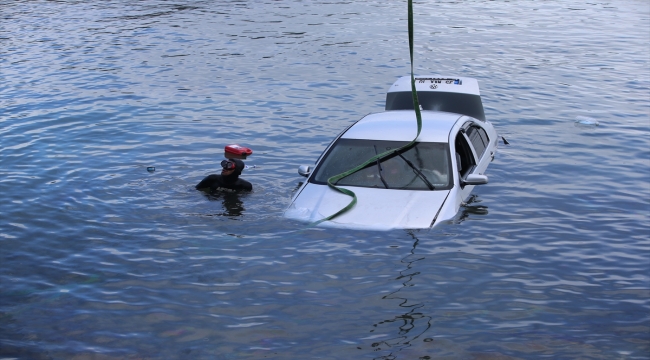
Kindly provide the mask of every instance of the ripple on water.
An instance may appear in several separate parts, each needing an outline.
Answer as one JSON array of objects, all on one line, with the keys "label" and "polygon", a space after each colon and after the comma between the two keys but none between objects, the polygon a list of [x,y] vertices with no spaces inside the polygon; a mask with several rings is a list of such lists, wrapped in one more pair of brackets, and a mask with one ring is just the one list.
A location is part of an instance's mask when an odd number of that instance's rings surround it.
[{"label": "ripple on water", "polygon": [[[15,2],[4,4],[1,40],[5,54],[0,84],[0,163],[0,249],[0,355],[14,358],[137,357],[207,359],[232,357],[421,358],[643,358],[648,351],[648,185],[648,75],[644,13],[633,3],[599,4],[574,1],[567,3],[442,3],[416,4],[415,65],[419,73],[461,74],[479,79],[487,116],[512,145],[502,145],[488,172],[491,184],[477,188],[471,202],[450,222],[434,230],[375,232],[312,228],[280,217],[299,181],[296,165],[312,163],[338,132],[367,113],[382,110],[386,88],[410,69],[402,5],[368,2],[165,3],[153,0],[127,4],[116,2]],[[259,166],[243,175],[256,186],[253,193],[205,196],[192,188],[203,176],[217,171],[225,143],[249,144],[256,152],[247,162]],[[580,115],[600,122],[598,127],[575,127]]]}]

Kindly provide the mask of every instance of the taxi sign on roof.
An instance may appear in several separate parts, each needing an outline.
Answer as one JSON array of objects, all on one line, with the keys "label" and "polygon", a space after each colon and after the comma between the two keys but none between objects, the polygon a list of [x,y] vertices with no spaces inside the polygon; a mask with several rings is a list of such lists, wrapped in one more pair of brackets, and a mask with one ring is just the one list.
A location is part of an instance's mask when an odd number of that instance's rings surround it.
[{"label": "taxi sign on roof", "polygon": [[[426,76],[416,76],[415,78],[416,92],[425,91],[446,92],[463,93],[476,95],[480,95],[477,79],[464,77],[451,77],[435,75],[428,75]],[[388,92],[398,92],[411,91],[411,80],[410,76],[404,76],[396,80],[390,88]]]}]

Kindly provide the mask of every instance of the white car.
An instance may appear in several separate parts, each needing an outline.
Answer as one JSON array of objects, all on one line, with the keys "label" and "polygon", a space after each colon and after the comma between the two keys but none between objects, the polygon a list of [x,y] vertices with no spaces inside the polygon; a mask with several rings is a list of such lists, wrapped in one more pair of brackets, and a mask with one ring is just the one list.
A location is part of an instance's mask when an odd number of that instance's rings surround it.
[{"label": "white car", "polygon": [[[419,102],[421,107],[422,127],[416,143],[410,148],[393,154],[341,179],[333,185],[353,191],[359,199],[353,208],[331,220],[322,222],[319,226],[377,230],[430,228],[454,217],[475,186],[488,183],[488,179],[484,172],[494,158],[498,143],[498,136],[492,124],[485,119],[477,80],[470,78],[432,76],[415,77]],[[330,188],[327,184],[328,178],[354,168],[376,155],[408,144],[417,135],[417,122],[412,100],[410,76],[399,78],[389,89],[386,100],[386,111],[367,115],[346,129],[327,147],[314,166],[300,166],[299,173],[308,178],[296,192],[283,216],[312,223],[335,213],[350,203],[351,197]]]}]

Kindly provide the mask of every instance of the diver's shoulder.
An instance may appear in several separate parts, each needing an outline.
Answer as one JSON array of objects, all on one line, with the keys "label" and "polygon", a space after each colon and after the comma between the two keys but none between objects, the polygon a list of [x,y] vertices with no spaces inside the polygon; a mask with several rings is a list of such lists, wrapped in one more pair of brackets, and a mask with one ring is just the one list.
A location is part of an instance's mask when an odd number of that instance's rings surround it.
[{"label": "diver's shoulder", "polygon": [[206,176],[200,183],[195,186],[196,189],[202,189],[207,188],[214,187],[215,184],[219,184],[222,182],[221,179],[221,175],[213,174],[209,174],[211,175]]},{"label": "diver's shoulder", "polygon": [[243,180],[244,183],[242,185],[243,190],[250,191],[252,191],[252,184],[249,182],[245,180]]}]

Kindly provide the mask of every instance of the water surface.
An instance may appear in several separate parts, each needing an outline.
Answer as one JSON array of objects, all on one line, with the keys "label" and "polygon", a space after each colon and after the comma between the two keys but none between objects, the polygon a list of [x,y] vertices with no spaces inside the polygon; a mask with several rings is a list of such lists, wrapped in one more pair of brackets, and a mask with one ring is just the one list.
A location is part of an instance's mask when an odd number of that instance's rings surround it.
[{"label": "water surface", "polygon": [[[0,9],[0,357],[26,359],[265,359],[539,359],[646,359],[650,356],[649,131],[650,125],[649,58],[650,7],[645,1],[433,2],[415,3],[415,72],[478,78],[487,117],[512,144],[502,145],[488,171],[490,183],[476,188],[472,202],[450,223],[431,230],[372,232],[309,228],[280,216],[301,179],[296,172],[298,165],[312,163],[335,135],[365,114],[382,110],[388,86],[410,71],[406,27],[406,3],[363,1],[31,1],[1,1]],[[217,171],[225,144],[249,145],[255,153],[247,162],[258,166],[242,175],[254,185],[253,193],[207,196],[192,189],[205,175]],[[598,126],[575,123],[585,117],[598,121]]]}]

